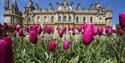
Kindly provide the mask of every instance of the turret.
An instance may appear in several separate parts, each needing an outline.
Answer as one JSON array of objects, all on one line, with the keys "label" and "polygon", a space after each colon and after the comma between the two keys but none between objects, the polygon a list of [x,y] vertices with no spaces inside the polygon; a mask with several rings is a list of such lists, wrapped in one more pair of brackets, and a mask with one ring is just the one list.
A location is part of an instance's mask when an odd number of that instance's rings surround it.
[{"label": "turret", "polygon": [[9,10],[9,0],[4,0],[4,8],[5,10]]}]

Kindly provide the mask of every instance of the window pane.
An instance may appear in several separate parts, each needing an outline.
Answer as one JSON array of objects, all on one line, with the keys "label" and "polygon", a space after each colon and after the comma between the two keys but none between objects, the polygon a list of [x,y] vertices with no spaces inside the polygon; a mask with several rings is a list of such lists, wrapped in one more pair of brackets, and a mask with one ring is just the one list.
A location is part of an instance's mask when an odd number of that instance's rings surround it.
[{"label": "window pane", "polygon": [[54,16],[51,16],[51,23],[55,22],[54,21]]},{"label": "window pane", "polygon": [[90,18],[90,23],[94,22],[93,21],[93,18],[91,16]]},{"label": "window pane", "polygon": [[78,15],[76,18],[76,21],[78,24],[79,20]]},{"label": "window pane", "polygon": [[63,18],[64,23],[65,22],[67,21],[67,17],[65,15]]}]

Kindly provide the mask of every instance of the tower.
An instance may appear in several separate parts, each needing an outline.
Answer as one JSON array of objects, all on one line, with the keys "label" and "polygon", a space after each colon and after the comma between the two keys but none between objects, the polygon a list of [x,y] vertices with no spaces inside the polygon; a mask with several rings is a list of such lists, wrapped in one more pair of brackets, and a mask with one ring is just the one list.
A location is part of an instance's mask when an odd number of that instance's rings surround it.
[{"label": "tower", "polygon": [[4,8],[5,10],[9,10],[9,0],[4,0]]}]

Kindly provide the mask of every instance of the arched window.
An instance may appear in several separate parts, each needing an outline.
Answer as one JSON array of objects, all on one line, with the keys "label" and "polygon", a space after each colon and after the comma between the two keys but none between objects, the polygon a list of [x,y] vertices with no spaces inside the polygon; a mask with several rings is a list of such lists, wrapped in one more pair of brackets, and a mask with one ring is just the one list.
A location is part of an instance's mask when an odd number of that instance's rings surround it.
[{"label": "arched window", "polygon": [[86,17],[83,17],[83,23],[85,23],[86,19]]},{"label": "arched window", "polygon": [[76,23],[80,22],[79,21],[79,17],[77,15],[76,19]]},{"label": "arched window", "polygon": [[37,22],[40,23],[40,16],[37,17]]},{"label": "arched window", "polygon": [[58,16],[58,22],[61,22],[61,16]]},{"label": "arched window", "polygon": [[71,20],[72,18],[70,15],[69,18],[69,22],[73,21]]},{"label": "arched window", "polygon": [[67,17],[65,15],[63,18],[64,23],[65,22],[67,21]]},{"label": "arched window", "polygon": [[54,21],[54,16],[51,16],[51,23],[55,22]]},{"label": "arched window", "polygon": [[93,19],[94,18],[90,17],[90,23],[93,23]]}]

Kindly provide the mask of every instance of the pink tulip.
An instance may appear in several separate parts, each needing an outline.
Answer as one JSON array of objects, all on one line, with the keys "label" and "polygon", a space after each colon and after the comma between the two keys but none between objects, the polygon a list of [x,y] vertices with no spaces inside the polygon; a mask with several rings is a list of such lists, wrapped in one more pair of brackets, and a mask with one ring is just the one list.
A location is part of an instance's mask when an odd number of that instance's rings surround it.
[{"label": "pink tulip", "polygon": [[29,34],[29,39],[31,43],[36,44],[38,40],[37,33],[35,31],[31,31]]},{"label": "pink tulip", "polygon": [[23,29],[20,29],[18,33],[18,35],[22,38],[24,35]]},{"label": "pink tulip", "polygon": [[66,40],[64,40],[63,45],[63,49],[66,50],[69,48],[69,42]]},{"label": "pink tulip", "polygon": [[49,46],[48,44],[49,51],[54,52],[56,48],[56,44],[54,39],[53,39],[49,41]]},{"label": "pink tulip", "polygon": [[64,33],[64,32],[61,28],[58,32],[60,38],[62,38]]},{"label": "pink tulip", "polygon": [[98,26],[98,31],[99,35],[102,35],[103,33],[103,27],[102,26]]},{"label": "pink tulip", "polygon": [[121,13],[119,15],[119,21],[121,28],[125,28],[125,12]]},{"label": "pink tulip", "polygon": [[93,26],[93,29],[94,35],[97,35],[98,32],[96,26]]}]

